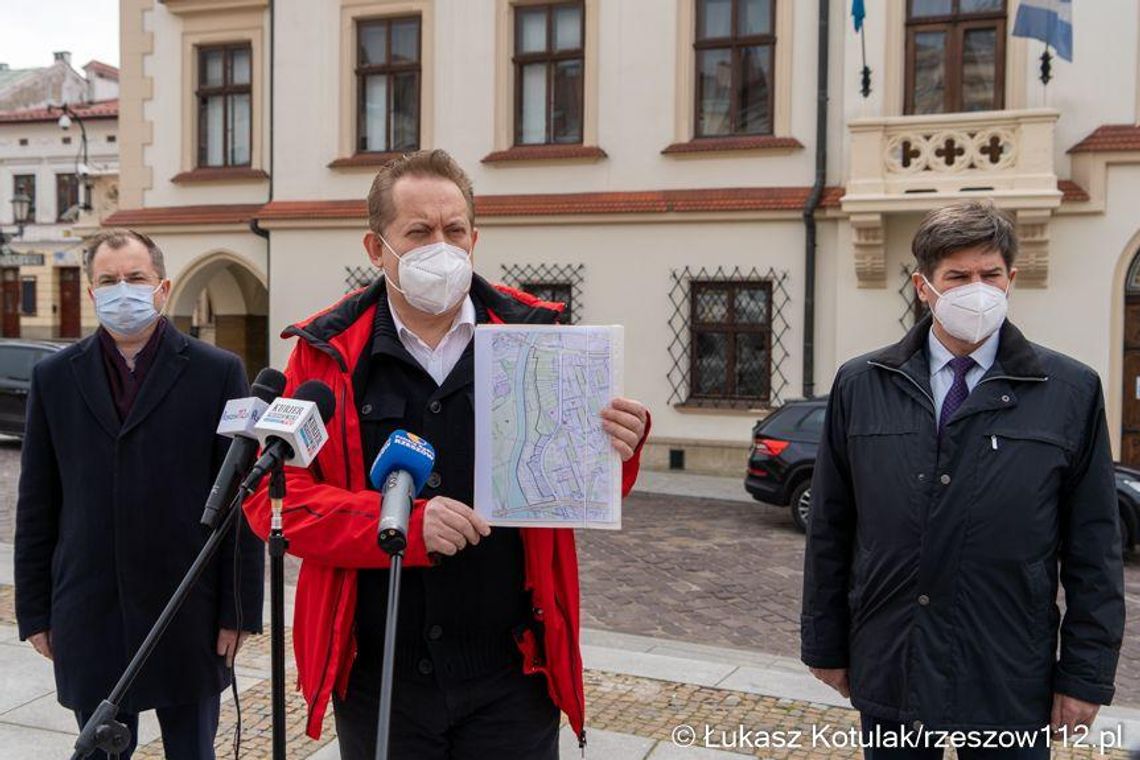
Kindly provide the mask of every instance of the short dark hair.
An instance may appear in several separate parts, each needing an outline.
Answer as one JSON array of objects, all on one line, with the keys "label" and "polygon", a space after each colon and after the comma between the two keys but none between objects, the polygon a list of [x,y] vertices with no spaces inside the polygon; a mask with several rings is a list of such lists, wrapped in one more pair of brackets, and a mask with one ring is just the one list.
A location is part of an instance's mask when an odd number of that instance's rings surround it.
[{"label": "short dark hair", "polygon": [[469,223],[474,227],[474,198],[472,181],[450,154],[441,149],[418,151],[400,156],[387,163],[375,176],[367,198],[370,229],[381,235],[396,215],[392,194],[396,181],[405,176],[436,177],[452,181],[461,191],[467,206]]},{"label": "short dark hair", "polygon": [[127,245],[132,239],[144,245],[149,253],[152,264],[160,279],[166,279],[166,273],[163,254],[161,250],[153,240],[145,234],[134,230],[123,228],[111,228],[98,233],[88,240],[84,250],[83,265],[89,281],[93,283],[93,260],[99,248],[105,245],[114,250],[120,249]]},{"label": "short dark hair", "polygon": [[912,242],[912,252],[916,258],[918,271],[927,277],[931,276],[941,260],[958,251],[979,246],[1000,252],[1007,270],[1012,268],[1018,249],[1018,242],[1015,225],[1009,215],[999,209],[990,200],[973,200],[953,204],[932,210],[922,220]]}]

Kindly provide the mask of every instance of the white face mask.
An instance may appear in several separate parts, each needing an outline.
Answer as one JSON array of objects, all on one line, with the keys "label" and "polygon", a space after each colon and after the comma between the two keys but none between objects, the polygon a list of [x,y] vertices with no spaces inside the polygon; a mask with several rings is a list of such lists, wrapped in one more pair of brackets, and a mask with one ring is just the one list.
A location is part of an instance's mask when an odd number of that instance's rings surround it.
[{"label": "white face mask", "polygon": [[389,278],[389,284],[404,296],[411,306],[421,311],[434,315],[443,314],[458,304],[467,294],[470,288],[473,271],[469,254],[462,249],[444,242],[433,243],[415,248],[401,255],[381,236],[379,236],[384,245],[399,259],[398,270],[399,287]]},{"label": "white face mask", "polygon": [[1008,307],[1008,288],[1003,290],[979,281],[956,287],[939,293],[924,275],[927,286],[939,297],[932,307],[934,316],[947,332],[954,337],[971,344],[980,343],[996,331],[1005,320]]}]

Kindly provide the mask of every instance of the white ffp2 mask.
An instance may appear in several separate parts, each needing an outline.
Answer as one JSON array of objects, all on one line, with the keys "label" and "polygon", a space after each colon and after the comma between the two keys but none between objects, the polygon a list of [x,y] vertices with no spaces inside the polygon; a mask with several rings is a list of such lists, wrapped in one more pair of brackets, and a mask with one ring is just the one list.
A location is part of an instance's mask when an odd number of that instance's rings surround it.
[{"label": "white ffp2 mask", "polygon": [[998,329],[1006,318],[1008,306],[1008,288],[1003,290],[979,281],[949,289],[940,294],[924,275],[927,286],[939,297],[932,307],[934,316],[948,333],[954,337],[971,344],[976,344],[986,339]]},{"label": "white ffp2 mask", "polygon": [[473,272],[469,254],[462,249],[444,242],[433,243],[415,248],[401,255],[381,236],[381,241],[398,259],[398,272],[399,286],[389,280],[389,284],[402,294],[411,306],[421,311],[434,315],[443,314],[459,303],[469,293]]}]

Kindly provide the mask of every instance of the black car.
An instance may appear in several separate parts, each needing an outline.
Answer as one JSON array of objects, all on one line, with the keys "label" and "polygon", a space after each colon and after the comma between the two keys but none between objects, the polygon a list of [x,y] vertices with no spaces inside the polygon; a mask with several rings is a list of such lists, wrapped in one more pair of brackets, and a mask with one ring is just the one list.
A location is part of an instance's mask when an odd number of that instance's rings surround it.
[{"label": "black car", "polygon": [[65,347],[65,343],[40,342],[27,340],[5,339],[0,341],[0,433],[19,437],[23,437],[24,431],[27,397],[30,386],[32,368],[40,359]]},{"label": "black car", "polygon": [[[753,440],[745,486],[754,499],[779,506],[790,506],[793,521],[802,532],[810,515],[810,482],[823,426],[826,397],[816,399],[791,401],[756,424],[753,429]],[[1132,554],[1140,537],[1140,471],[1118,463],[1115,467],[1116,486],[1119,504],[1122,541],[1125,554]]]},{"label": "black car", "polygon": [[798,528],[804,532],[810,511],[810,487],[813,468],[822,431],[827,398],[821,397],[807,400],[790,401],[758,422],[753,429],[753,441],[750,453],[745,488],[757,500],[779,506],[790,506],[792,518]]}]

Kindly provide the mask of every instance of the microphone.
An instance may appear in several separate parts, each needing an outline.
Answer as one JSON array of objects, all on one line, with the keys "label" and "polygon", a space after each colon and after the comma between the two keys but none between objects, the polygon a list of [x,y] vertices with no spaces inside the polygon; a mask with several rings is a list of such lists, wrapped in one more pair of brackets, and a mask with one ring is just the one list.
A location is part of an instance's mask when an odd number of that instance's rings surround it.
[{"label": "microphone", "polygon": [[378,530],[378,543],[381,549],[391,555],[402,552],[407,546],[407,530],[413,499],[422,489],[434,465],[435,451],[426,440],[403,430],[397,430],[391,434],[377,456],[370,471],[370,481],[376,489],[382,492],[381,511]]},{"label": "microphone", "polygon": [[281,463],[304,468],[309,466],[329,438],[324,424],[333,416],[336,404],[332,390],[322,381],[310,380],[301,385],[292,398],[282,397],[273,402],[255,425],[254,431],[263,447],[261,455],[241,484],[242,491],[251,493],[269,471]]},{"label": "microphone", "polygon": [[220,512],[226,509],[234,497],[242,475],[247,472],[255,460],[259,446],[254,426],[270,405],[284,392],[286,381],[284,374],[272,368],[265,368],[259,372],[250,390],[252,395],[245,398],[228,400],[224,409],[216,433],[233,439],[206,502],[200,523],[210,529],[214,528]]}]

